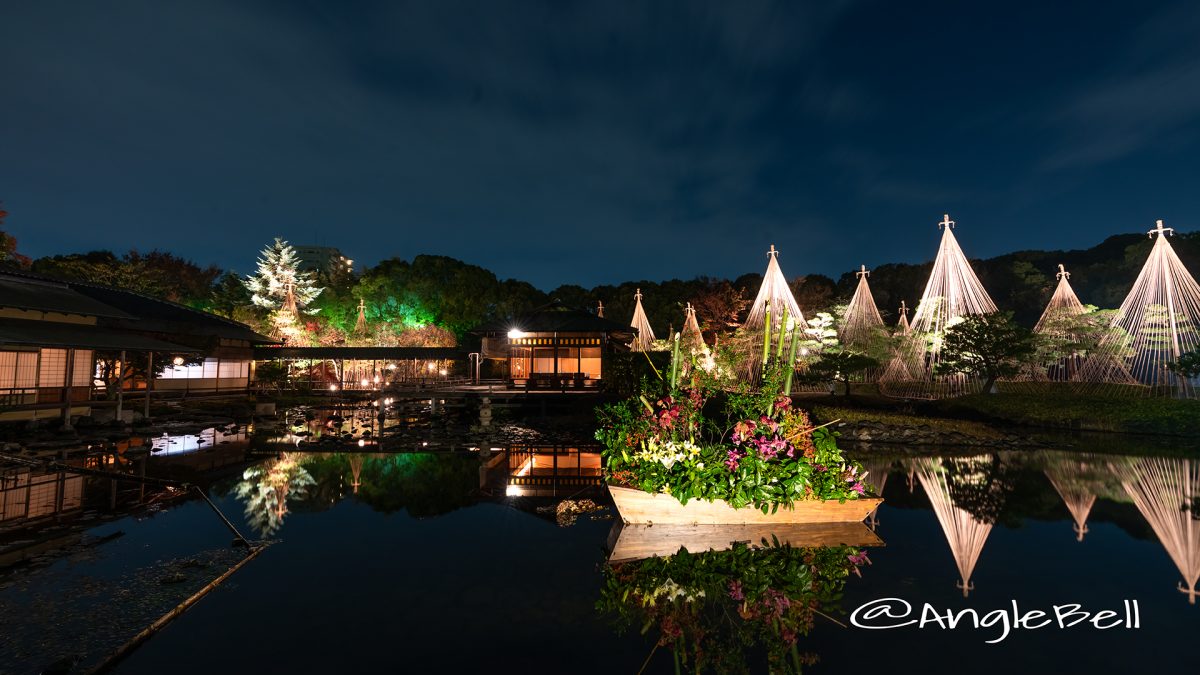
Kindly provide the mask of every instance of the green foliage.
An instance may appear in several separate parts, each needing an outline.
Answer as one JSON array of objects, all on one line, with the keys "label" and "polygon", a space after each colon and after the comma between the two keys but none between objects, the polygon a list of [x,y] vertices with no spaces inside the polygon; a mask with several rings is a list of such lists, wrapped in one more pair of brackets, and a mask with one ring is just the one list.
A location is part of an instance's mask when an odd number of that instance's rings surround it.
[{"label": "green foliage", "polygon": [[89,253],[64,255],[40,258],[32,262],[32,272],[52,277],[109,286],[196,307],[204,306],[210,301],[213,283],[221,271],[215,266],[202,267],[190,261],[166,252],[154,251],[144,254],[132,250],[120,257],[110,251],[94,251]]},{"label": "green foliage", "polygon": [[213,286],[210,298],[203,308],[208,311],[232,319],[236,317],[240,310],[251,304],[251,296],[239,275],[231,271],[227,271],[220,276]]},{"label": "green foliage", "polygon": [[651,383],[660,381],[658,374],[666,371],[669,366],[670,353],[664,352],[620,352],[607,355],[604,362],[605,370],[601,385],[605,393],[620,397],[630,397],[650,389]]},{"label": "green foliage", "polygon": [[1167,366],[1174,373],[1185,378],[1195,378],[1200,377],[1200,351],[1192,351],[1182,355],[1175,361]]},{"label": "green foliage", "polygon": [[1017,374],[1036,348],[1033,332],[1014,323],[1011,312],[996,312],[982,315],[969,315],[947,329],[942,342],[938,370],[943,373],[965,373],[985,378],[983,392],[989,392],[998,378]]},{"label": "green foliage", "polygon": [[1200,401],[1168,399],[1163,398],[1080,396],[1065,391],[1056,395],[1031,395],[1002,392],[994,395],[976,395],[938,402],[939,408],[948,414],[981,417],[993,422],[1078,430],[1105,431],[1139,434],[1167,434],[1193,437],[1200,434]]},{"label": "green foliage", "polygon": [[607,568],[597,610],[612,620],[619,632],[638,628],[643,634],[657,628],[659,645],[672,648],[677,664],[695,672],[749,672],[746,650],[765,649],[768,661],[766,672],[796,673],[816,659],[797,650],[798,639],[808,634],[818,614],[838,614],[847,577],[868,561],[864,552],[849,546],[796,548],[765,539],[757,549],[737,541],[729,550],[692,553],[682,548],[674,555],[628,562]]},{"label": "green foliage", "polygon": [[361,475],[362,484],[356,498],[378,512],[389,513],[404,510],[412,517],[425,517],[443,514],[473,504],[479,480],[479,460],[472,455],[452,453],[403,453],[368,457],[364,462]]}]

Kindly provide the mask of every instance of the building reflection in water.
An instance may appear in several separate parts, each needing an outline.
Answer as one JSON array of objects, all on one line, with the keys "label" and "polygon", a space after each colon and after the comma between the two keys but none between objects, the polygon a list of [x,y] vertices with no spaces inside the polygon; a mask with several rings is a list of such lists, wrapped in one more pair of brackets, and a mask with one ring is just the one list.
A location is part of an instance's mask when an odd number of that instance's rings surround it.
[{"label": "building reflection in water", "polygon": [[1185,580],[1177,584],[1178,591],[1187,595],[1189,603],[1196,604],[1197,583],[1200,578],[1200,485],[1200,462],[1184,458],[1144,457],[1111,462],[1112,471],[1120,478],[1123,488],[1151,527]]},{"label": "building reflection in water", "polygon": [[[487,479],[482,482],[496,492],[503,484],[503,495],[511,497],[559,497],[590,496],[600,492],[602,485],[602,466],[599,447],[573,446],[512,446],[505,451],[505,461],[493,462]],[[500,465],[505,467],[504,475],[497,475],[496,470]]]},{"label": "building reflection in water", "polygon": [[18,466],[0,467],[0,526],[58,515],[79,509],[83,506],[84,479],[82,475],[66,472],[49,472]]},{"label": "building reflection in water", "polygon": [[[955,482],[977,483],[986,480],[980,468],[992,462],[992,457],[985,455],[961,459],[923,458],[915,460],[910,466],[928,497],[949,545],[960,575],[957,585],[965,599],[974,588],[971,578],[981,553],[994,525],[994,520],[984,520],[956,503],[954,492]],[[955,469],[953,480],[947,464]]]},{"label": "building reflection in water", "polygon": [[207,428],[195,434],[184,434],[172,436],[166,433],[151,439],[151,450],[157,456],[167,456],[187,453],[231,443],[248,444],[250,436],[246,427],[238,425],[228,429]]}]

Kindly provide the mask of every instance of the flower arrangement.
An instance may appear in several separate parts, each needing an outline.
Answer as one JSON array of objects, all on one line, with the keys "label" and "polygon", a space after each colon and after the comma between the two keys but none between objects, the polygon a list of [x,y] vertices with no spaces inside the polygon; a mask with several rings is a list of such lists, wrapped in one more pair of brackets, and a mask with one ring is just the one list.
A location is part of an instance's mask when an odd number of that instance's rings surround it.
[{"label": "flower arrangement", "polygon": [[793,406],[785,384],[790,383],[790,369],[777,364],[766,368],[758,388],[743,384],[735,388],[712,374],[723,369],[705,367],[712,354],[692,354],[690,363],[678,364],[679,352],[661,394],[648,384],[640,395],[600,408],[598,438],[603,444],[606,475],[610,483],[673,496],[685,505],[690,499],[723,500],[734,508],[752,506],[766,513],[802,500],[848,500],[866,496],[862,466],[841,456],[833,430],[812,424],[806,412]]},{"label": "flower arrangement", "polygon": [[765,649],[770,672],[797,673],[817,657],[799,652],[798,639],[809,632],[818,616],[836,612],[847,577],[869,561],[865,552],[851,546],[800,548],[764,541],[759,549],[740,542],[728,550],[691,553],[682,548],[673,556],[649,558],[606,568],[604,585],[596,609],[613,618],[619,631],[638,626],[644,634],[657,627],[657,647],[671,647],[678,673],[685,667],[692,671],[736,672],[749,670],[745,650]]}]

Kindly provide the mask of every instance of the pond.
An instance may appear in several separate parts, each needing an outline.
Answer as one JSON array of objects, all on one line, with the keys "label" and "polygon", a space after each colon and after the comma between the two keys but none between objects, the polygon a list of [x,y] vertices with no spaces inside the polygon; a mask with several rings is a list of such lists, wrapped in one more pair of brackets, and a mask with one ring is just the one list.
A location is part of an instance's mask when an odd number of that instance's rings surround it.
[{"label": "pond", "polygon": [[[887,501],[859,531],[837,535],[849,546],[818,548],[810,534],[793,534],[788,546],[755,548],[757,532],[738,534],[725,551],[608,564],[614,541],[642,534],[616,530],[611,509],[556,514],[558,501],[590,499],[605,507],[597,448],[582,443],[459,448],[427,452],[366,452],[353,436],[336,448],[316,453],[246,442],[235,434],[195,442],[159,443],[146,474],[192,457],[193,469],[213,476],[206,493],[239,531],[272,544],[117,665],[116,673],[265,672],[490,672],[671,673],[700,659],[708,671],[767,672],[768,660],[814,673],[876,668],[930,672],[1128,672],[1185,667],[1196,660],[1191,642],[1200,626],[1195,590],[1200,572],[1200,461],[1185,456],[1100,454],[1069,450],[988,453],[886,454],[876,451],[861,456]],[[76,535],[93,544],[0,578],[3,627],[58,624],[98,638],[64,646],[47,637],[7,635],[0,672],[30,672],[64,656],[89,665],[231,564],[230,534],[204,501],[176,494],[153,509],[120,512],[76,524]],[[188,580],[176,594],[154,605],[164,572]],[[1028,613],[1036,610],[1070,621],[1089,618],[1065,629]],[[73,494],[96,488],[109,500],[107,480],[91,481]],[[82,615],[99,612],[105,629],[99,630]]]}]

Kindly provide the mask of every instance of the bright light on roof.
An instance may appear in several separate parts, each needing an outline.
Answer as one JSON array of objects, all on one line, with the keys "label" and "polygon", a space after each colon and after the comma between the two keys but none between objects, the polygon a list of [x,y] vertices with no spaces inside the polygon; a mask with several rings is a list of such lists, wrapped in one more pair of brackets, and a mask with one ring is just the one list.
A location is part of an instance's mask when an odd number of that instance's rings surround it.
[{"label": "bright light on roof", "polygon": [[526,333],[517,328],[509,329],[507,336],[511,339],[521,338],[526,336]]}]

